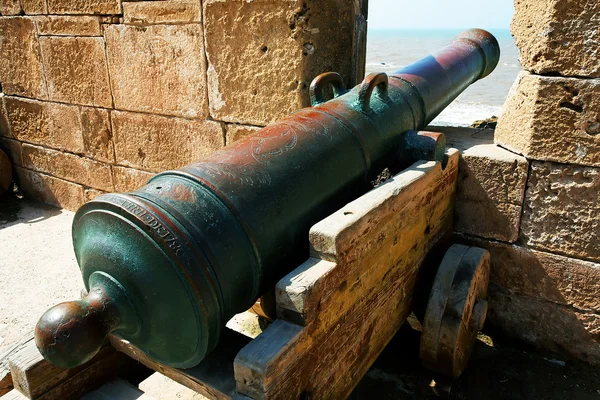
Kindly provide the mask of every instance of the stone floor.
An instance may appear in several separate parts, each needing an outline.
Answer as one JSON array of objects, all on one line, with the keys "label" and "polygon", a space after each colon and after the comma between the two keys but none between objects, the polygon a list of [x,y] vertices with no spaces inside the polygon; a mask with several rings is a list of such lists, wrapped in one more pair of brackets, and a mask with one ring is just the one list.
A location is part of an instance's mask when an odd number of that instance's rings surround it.
[{"label": "stone floor", "polygon": [[[600,371],[581,363],[563,359],[481,335],[470,362],[470,367],[460,379],[453,381],[435,375],[420,367],[418,357],[419,333],[406,325],[391,342],[352,394],[351,399],[427,399],[440,398],[463,399],[600,399]],[[47,308],[59,302],[77,298],[83,286],[71,245],[70,229],[74,213],[45,206],[12,196],[6,196],[0,200],[0,351],[18,341],[32,330],[37,319]],[[158,374],[154,374],[137,385],[154,399],[202,399],[201,396]]]}]

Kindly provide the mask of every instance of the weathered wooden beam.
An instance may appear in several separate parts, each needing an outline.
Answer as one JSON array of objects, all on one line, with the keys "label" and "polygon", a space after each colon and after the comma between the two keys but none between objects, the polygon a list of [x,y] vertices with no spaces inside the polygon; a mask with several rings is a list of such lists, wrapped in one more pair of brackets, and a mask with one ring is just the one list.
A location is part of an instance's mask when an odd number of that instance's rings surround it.
[{"label": "weathered wooden beam", "polygon": [[53,399],[62,400],[79,397],[89,391],[94,389],[116,374],[117,370],[126,362],[128,362],[128,358],[117,352],[110,346],[104,347],[96,357],[78,368],[66,369],[52,365],[43,358],[37,349],[34,341],[30,341],[10,358],[9,362],[14,388],[28,398],[49,400]]},{"label": "weathered wooden beam", "polygon": [[4,351],[0,356],[0,396],[1,396],[9,392],[14,388],[11,374],[9,361],[12,356],[18,352],[23,348],[31,341],[33,341],[33,334],[24,336],[21,340]]}]

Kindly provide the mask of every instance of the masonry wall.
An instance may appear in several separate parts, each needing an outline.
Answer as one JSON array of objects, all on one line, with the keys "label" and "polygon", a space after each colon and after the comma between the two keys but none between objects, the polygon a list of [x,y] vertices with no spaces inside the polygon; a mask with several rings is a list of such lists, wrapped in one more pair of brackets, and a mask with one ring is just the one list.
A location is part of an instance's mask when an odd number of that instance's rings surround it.
[{"label": "masonry wall", "polygon": [[511,28],[519,49],[523,70],[511,90],[495,133],[476,131],[456,135],[448,141],[463,150],[460,167],[455,231],[457,240],[487,248],[492,256],[490,307],[486,329],[504,334],[534,345],[600,365],[600,28],[600,2],[580,0],[515,0],[516,11]]},{"label": "masonry wall", "polygon": [[16,181],[26,195],[53,205],[75,210],[86,201],[104,192],[132,190],[146,182],[154,173],[188,164],[309,103],[308,89],[312,79],[324,71],[340,72],[350,87],[363,77],[366,39],[366,3],[340,0],[253,0],[170,0],[148,1],[94,0],[0,0],[0,82],[2,89],[0,109],[0,147],[8,153],[15,167]]}]

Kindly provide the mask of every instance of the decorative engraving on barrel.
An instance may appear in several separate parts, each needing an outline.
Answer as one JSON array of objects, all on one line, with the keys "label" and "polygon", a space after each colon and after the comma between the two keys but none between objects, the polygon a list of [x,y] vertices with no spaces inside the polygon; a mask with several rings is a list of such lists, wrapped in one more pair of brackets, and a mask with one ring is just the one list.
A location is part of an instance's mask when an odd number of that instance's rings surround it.
[{"label": "decorative engraving on barrel", "polygon": [[[296,117],[294,121],[290,121],[290,124],[294,124],[298,129],[304,133],[310,133],[317,136],[323,137],[331,141],[334,139],[332,132],[331,126],[328,124],[323,122],[323,118],[327,115],[319,113],[320,114],[307,116],[308,115],[300,116]],[[307,126],[315,127],[315,124],[318,124],[318,129],[308,129]]]},{"label": "decorative engraving on barrel", "polygon": [[251,186],[269,186],[272,180],[270,175],[262,170],[258,170],[254,165],[250,164],[242,165],[215,162],[199,163],[202,167],[202,172],[211,177],[216,178],[223,175],[231,180],[238,180],[243,184],[247,184]]},{"label": "decorative engraving on barrel", "polygon": [[148,227],[156,231],[158,235],[173,252],[175,255],[179,255],[182,250],[182,246],[173,233],[152,215],[138,205],[122,197],[108,195],[103,198],[113,203],[120,206],[136,217]]},{"label": "decorative engraving on barrel", "polygon": [[[290,151],[295,148],[303,136],[310,134],[326,138],[331,141],[333,138],[331,134],[331,129],[322,121],[312,116],[296,116],[294,120],[284,121],[274,130],[272,135],[267,127],[262,134],[258,134],[250,138],[249,152],[255,160],[262,164],[268,165],[273,159],[282,155]],[[283,124],[287,129],[280,129]],[[322,118],[322,114],[317,115]]]},{"label": "decorative engraving on barrel", "polygon": [[281,155],[293,149],[298,144],[298,138],[296,128],[293,126],[297,124],[287,123],[288,130],[284,130],[276,135],[270,137],[266,136],[258,135],[250,140],[250,152],[255,160],[263,164],[268,164],[272,159]]}]

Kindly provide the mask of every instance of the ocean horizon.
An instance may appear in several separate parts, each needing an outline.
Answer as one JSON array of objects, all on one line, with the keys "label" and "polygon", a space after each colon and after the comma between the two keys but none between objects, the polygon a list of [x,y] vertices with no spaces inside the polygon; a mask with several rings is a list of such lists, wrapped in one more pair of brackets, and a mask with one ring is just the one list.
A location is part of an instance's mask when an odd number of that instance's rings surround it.
[{"label": "ocean horizon", "polygon": [[[474,121],[500,115],[503,104],[512,85],[521,69],[518,58],[519,54],[509,29],[487,29],[498,39],[501,49],[501,57],[498,65],[494,72],[487,77],[475,83],[462,94],[431,123],[434,125],[459,126],[468,126]],[[369,28],[367,42],[366,72],[383,72],[390,73],[434,52],[448,44],[455,36],[466,29],[403,29]]]}]

